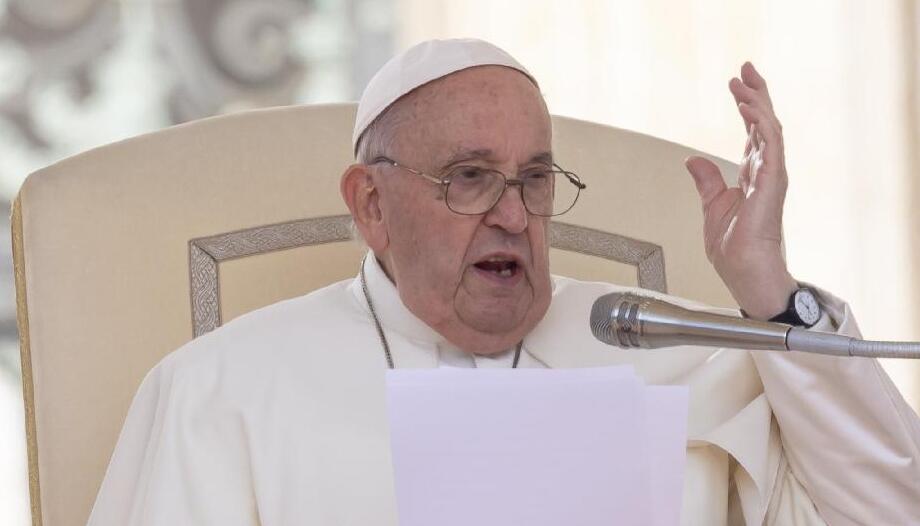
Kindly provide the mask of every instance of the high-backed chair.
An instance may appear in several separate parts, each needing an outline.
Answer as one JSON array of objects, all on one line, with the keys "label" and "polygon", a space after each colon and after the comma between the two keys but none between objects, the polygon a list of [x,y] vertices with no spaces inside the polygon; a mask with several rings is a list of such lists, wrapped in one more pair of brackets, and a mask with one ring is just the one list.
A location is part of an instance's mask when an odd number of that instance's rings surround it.
[{"label": "high-backed chair", "polygon": [[[349,218],[338,191],[339,176],[352,160],[349,141],[355,105],[345,104],[278,108],[246,112],[189,123],[88,151],[36,172],[27,179],[14,204],[12,223],[33,520],[34,525],[67,526],[85,523],[134,392],[147,371],[170,351],[244,312],[354,276],[364,250],[350,239]],[[555,152],[560,165],[579,174],[588,187],[575,207],[552,228],[552,268],[556,274],[637,285],[720,305],[732,305],[731,298],[706,260],[702,247],[700,203],[682,161],[692,150],[659,139],[578,120],[555,117]],[[735,166],[718,160],[726,174],[735,174]]]}]

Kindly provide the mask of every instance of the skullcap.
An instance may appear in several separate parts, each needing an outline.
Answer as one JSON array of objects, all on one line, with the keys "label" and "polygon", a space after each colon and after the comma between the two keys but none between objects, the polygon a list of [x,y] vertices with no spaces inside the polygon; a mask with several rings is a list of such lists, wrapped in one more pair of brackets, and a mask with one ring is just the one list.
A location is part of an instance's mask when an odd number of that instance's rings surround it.
[{"label": "skullcap", "polygon": [[495,65],[509,67],[519,71],[525,75],[536,85],[536,80],[521,64],[505,51],[490,43],[476,39],[450,39],[446,40],[429,40],[418,44],[391,59],[375,74],[366,87],[358,105],[353,134],[353,149],[356,154],[359,137],[373,121],[398,99],[423,85],[452,73],[476,66]]}]

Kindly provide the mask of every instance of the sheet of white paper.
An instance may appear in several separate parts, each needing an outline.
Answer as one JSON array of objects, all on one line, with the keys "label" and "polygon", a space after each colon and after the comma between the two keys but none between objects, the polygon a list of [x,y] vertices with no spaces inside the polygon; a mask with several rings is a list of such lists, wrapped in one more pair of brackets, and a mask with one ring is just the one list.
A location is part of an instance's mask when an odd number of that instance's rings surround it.
[{"label": "sheet of white paper", "polygon": [[629,367],[552,370],[483,370],[461,369],[402,370],[388,372],[388,398],[397,503],[401,526],[484,526],[577,524],[581,526],[649,525],[658,499],[651,500],[652,485],[647,428],[645,389]]},{"label": "sheet of white paper", "polygon": [[649,526],[676,526],[680,524],[680,519],[686,458],[686,444],[689,401],[689,389],[684,386],[649,386],[644,389],[647,443],[650,466],[650,494],[654,504]]}]

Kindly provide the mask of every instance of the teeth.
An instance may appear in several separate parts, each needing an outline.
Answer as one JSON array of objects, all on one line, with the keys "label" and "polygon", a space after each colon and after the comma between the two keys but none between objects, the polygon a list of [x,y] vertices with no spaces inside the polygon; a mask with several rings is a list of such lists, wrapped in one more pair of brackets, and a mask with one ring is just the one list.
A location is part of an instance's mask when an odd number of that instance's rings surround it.
[{"label": "teeth", "polygon": [[503,277],[509,277],[513,274],[510,268],[506,268],[499,271],[498,272],[499,275]]}]

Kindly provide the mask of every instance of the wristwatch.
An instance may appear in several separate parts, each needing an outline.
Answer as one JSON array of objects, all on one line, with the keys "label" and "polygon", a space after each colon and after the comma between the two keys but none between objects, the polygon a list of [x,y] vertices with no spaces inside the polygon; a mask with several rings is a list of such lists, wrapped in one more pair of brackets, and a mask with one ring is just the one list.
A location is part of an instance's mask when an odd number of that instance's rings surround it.
[{"label": "wristwatch", "polygon": [[822,310],[815,293],[810,289],[805,286],[796,290],[790,297],[787,308],[785,311],[770,319],[771,322],[777,322],[800,327],[810,328],[816,324],[820,319],[822,315]]}]

